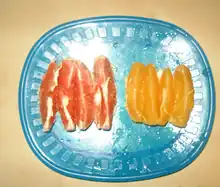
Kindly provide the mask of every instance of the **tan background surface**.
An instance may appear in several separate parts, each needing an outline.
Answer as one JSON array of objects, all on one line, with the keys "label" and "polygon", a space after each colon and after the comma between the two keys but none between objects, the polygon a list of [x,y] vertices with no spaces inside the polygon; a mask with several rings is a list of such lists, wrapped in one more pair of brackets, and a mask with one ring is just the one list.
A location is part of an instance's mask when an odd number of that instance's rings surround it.
[{"label": "tan background surface", "polygon": [[172,187],[220,187],[220,132],[219,100],[217,99],[217,106],[216,117],[212,135],[208,144],[200,156],[190,166],[179,172],[168,176],[152,180],[132,183],[126,183],[122,184],[116,183],[98,183],[68,178],[60,175],[52,171],[45,166],[37,159],[28,146],[24,137],[20,124],[17,106],[17,101],[18,83],[21,71],[25,58],[34,42],[45,32],[58,24],[80,18],[92,16],[105,15],[133,15],[157,18],[163,20],[172,22],[182,27],[195,36],[204,49],[210,61],[214,75],[217,94],[220,86],[220,0],[176,0],[172,1],[146,0],[65,0],[58,1],[54,0],[37,0],[33,1],[29,0],[0,0],[0,102],[0,187],[41,187],[45,186],[50,187],[91,186],[127,186]]}]

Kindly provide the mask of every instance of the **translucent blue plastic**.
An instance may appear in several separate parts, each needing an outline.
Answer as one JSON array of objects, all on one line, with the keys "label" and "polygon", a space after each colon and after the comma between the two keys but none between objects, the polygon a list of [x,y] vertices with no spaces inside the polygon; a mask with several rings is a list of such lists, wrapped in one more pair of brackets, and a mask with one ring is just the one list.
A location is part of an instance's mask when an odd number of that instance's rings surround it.
[{"label": "translucent blue plastic", "polygon": [[[175,172],[187,166],[200,154],[209,138],[212,128],[215,110],[215,92],[212,74],[208,61],[202,49],[192,36],[180,28],[172,24],[152,19],[115,16],[117,17],[103,17],[84,19],[63,24],[52,29],[42,36],[32,48],[26,60],[21,77],[19,91],[19,109],[22,126],[28,144],[39,159],[50,168],[64,175],[77,178],[99,181],[133,181],[154,178]],[[43,133],[39,110],[38,91],[42,78],[51,60],[56,60],[58,64],[62,58],[71,57],[82,60],[92,71],[94,58],[99,55],[106,55],[110,60],[115,73],[115,79],[117,86],[117,103],[111,131],[97,130],[94,124],[86,131],[66,132],[63,128],[58,114],[55,125],[50,133]],[[151,127],[146,125],[133,123],[130,118],[125,108],[125,78],[130,70],[131,64],[136,61],[146,63],[154,63],[158,69],[166,67],[173,69],[180,64],[185,64],[191,69],[195,91],[195,106],[191,114],[187,127],[181,129],[169,124],[165,127]]]}]

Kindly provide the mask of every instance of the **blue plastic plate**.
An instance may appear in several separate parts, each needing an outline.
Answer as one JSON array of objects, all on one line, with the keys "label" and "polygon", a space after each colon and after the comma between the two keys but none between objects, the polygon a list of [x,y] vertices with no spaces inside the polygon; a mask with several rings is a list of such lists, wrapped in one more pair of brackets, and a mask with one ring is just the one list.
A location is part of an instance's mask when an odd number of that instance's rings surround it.
[{"label": "blue plastic plate", "polygon": [[[63,24],[52,29],[42,36],[32,48],[26,60],[21,76],[19,92],[19,109],[22,126],[28,144],[39,159],[50,168],[64,175],[77,178],[99,181],[133,181],[153,178],[173,173],[187,166],[200,154],[209,138],[212,128],[215,110],[215,92],[212,74],[207,58],[200,46],[192,36],[180,28],[172,24],[157,20],[135,17],[126,17],[117,16],[113,17],[103,17],[84,19]],[[39,110],[38,91],[43,76],[51,60],[57,60],[58,64],[62,58],[71,57],[82,60],[92,70],[94,58],[99,55],[106,55],[112,63],[115,74],[115,79],[117,86],[117,103],[111,131],[98,131],[94,124],[86,131],[66,132],[63,128],[58,114],[54,127],[50,133],[43,133]],[[125,79],[134,60],[146,63],[153,63],[159,68],[169,67],[173,70],[178,64],[185,64],[191,69],[195,91],[195,105],[186,128],[181,129],[169,124],[165,127],[150,127],[146,125],[134,124],[131,120],[125,108]]]}]

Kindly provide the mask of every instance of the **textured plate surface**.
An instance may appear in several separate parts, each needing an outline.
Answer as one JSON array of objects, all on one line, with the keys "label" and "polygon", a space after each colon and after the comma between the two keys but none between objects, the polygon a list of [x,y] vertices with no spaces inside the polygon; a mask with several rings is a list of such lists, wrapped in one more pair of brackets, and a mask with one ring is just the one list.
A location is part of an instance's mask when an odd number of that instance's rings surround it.
[{"label": "textured plate surface", "polygon": [[[215,93],[212,73],[206,57],[198,43],[187,33],[177,26],[164,22],[151,19],[132,17],[122,17],[105,17],[91,18],[72,22],[61,25],[49,31],[38,40],[31,50],[26,60],[21,76],[19,92],[19,107],[21,122],[26,139],[33,151],[43,163],[52,169],[66,176],[99,181],[133,181],[154,178],[176,172],[191,163],[203,149],[209,137],[214,119],[215,107]],[[107,56],[110,60],[115,73],[115,79],[117,86],[117,105],[114,116],[112,129],[108,132],[97,130],[94,124],[86,131],[77,131],[69,133],[63,129],[59,115],[53,128],[50,133],[43,133],[39,110],[38,91],[43,75],[46,71],[50,60],[56,60],[58,64],[63,57],[73,57],[82,60],[92,70],[94,57],[102,54]],[[125,78],[128,74],[131,64],[135,61],[146,63],[154,63],[157,68],[169,67],[173,70],[178,64],[185,64],[190,68],[193,78],[195,93],[195,105],[186,128],[181,129],[169,124],[165,127],[152,127],[134,124],[130,119],[125,108]]]}]

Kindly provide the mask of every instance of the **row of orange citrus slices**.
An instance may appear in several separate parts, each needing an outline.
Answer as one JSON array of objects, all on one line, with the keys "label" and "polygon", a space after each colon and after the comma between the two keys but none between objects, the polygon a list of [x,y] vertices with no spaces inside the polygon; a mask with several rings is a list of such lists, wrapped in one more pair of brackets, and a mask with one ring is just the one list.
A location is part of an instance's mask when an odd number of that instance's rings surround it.
[{"label": "row of orange citrus slices", "polygon": [[194,91],[192,79],[190,71],[187,67],[183,65],[179,65],[175,70],[173,74],[169,68],[167,68],[161,71],[157,72],[155,66],[152,64],[145,65],[136,61],[132,66],[127,79],[126,84],[126,106],[129,114],[132,120],[136,122],[144,123],[150,125],[159,125],[163,126],[169,121],[174,125],[180,127],[185,127],[189,119],[190,114],[194,105]]}]

